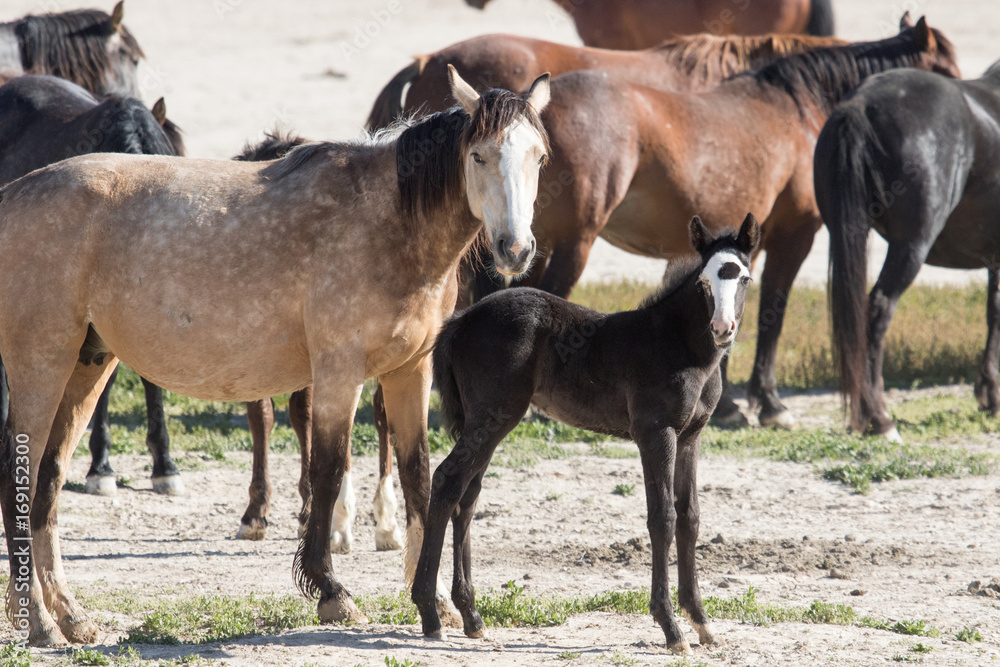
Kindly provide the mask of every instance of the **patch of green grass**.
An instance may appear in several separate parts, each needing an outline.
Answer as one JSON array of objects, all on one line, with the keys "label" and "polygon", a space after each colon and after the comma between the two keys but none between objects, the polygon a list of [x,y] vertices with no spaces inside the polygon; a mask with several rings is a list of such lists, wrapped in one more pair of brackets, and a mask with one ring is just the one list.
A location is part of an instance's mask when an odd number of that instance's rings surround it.
[{"label": "patch of green grass", "polygon": [[968,643],[982,642],[983,641],[981,633],[976,628],[966,627],[955,634],[955,640],[962,641]]},{"label": "patch of green grass", "polygon": [[86,493],[86,485],[81,482],[68,480],[63,483],[62,490],[74,492],[79,493]]},{"label": "patch of green grass", "polygon": [[932,646],[926,645],[922,643],[919,643],[911,647],[911,651],[918,654],[926,653],[930,653],[934,650]]},{"label": "patch of green grass", "polygon": [[636,664],[637,660],[630,655],[620,651],[616,651],[603,657],[616,667],[629,667]]},{"label": "patch of green grass", "polygon": [[403,661],[399,661],[395,656],[386,656],[384,659],[384,664],[388,667],[417,667],[421,663],[412,661],[408,658],[404,658]]},{"label": "patch of green grass", "polygon": [[920,620],[906,619],[894,622],[882,619],[866,616],[861,618],[855,623],[860,627],[865,627],[892,632],[903,635],[913,636],[936,637],[940,637],[940,631],[932,626],[927,625],[926,621]]},{"label": "patch of green grass", "polygon": [[31,662],[30,657],[30,651],[20,644],[11,642],[0,646],[0,667],[30,667]]},{"label": "patch of green grass", "polygon": [[358,596],[355,601],[360,610],[373,622],[395,625],[412,625],[420,622],[419,614],[406,591],[393,595],[371,596]]},{"label": "patch of green grass", "polygon": [[613,494],[618,495],[625,497],[633,495],[635,491],[635,484],[618,483],[612,491]]},{"label": "patch of green grass", "polygon": [[102,666],[111,665],[111,659],[103,653],[92,649],[73,649],[70,654],[70,660],[73,665],[98,666]]},{"label": "patch of green grass", "polygon": [[568,650],[565,650],[556,655],[557,659],[570,661],[575,660],[581,657],[581,653],[577,652],[573,652]]}]

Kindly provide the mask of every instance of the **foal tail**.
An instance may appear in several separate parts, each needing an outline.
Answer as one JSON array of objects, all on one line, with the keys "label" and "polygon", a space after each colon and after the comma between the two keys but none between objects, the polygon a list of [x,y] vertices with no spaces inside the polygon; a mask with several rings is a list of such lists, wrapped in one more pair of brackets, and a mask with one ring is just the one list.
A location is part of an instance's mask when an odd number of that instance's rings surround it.
[{"label": "foal tail", "polygon": [[832,114],[817,140],[814,168],[815,190],[821,214],[830,234],[830,265],[828,283],[834,358],[840,374],[840,391],[849,402],[852,427],[860,431],[868,426],[869,417],[862,414],[861,398],[867,384],[864,377],[867,345],[867,257],[870,223],[867,208],[872,199],[871,194],[882,191],[882,178],[873,160],[873,151],[879,150],[879,143],[874,130],[863,110],[852,105],[840,107]]},{"label": "foal tail", "polygon": [[403,114],[403,92],[406,85],[411,84],[419,78],[426,63],[426,57],[422,56],[414,59],[412,63],[398,72],[385,86],[378,95],[366,123],[366,130],[373,131],[386,128]]},{"label": "foal tail", "polygon": [[817,36],[833,36],[835,33],[835,27],[832,0],[812,0],[810,17],[806,29],[806,34]]},{"label": "foal tail", "polygon": [[433,354],[433,368],[434,380],[440,396],[441,404],[440,414],[444,426],[456,442],[465,426],[465,418],[460,391],[453,372],[452,356],[454,339],[461,327],[462,317],[460,315],[453,318],[445,324],[438,336]]}]

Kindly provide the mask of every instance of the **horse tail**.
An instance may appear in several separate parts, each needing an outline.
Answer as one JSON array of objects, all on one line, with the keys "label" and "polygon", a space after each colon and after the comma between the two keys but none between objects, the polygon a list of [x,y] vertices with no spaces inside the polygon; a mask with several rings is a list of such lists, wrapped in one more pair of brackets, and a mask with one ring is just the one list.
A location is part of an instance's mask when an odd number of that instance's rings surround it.
[{"label": "horse tail", "polygon": [[832,0],[811,0],[810,17],[806,29],[806,34],[816,36],[834,36],[835,32],[835,25],[832,4]]},{"label": "horse tail", "polygon": [[454,339],[461,328],[463,317],[460,315],[448,321],[444,326],[438,336],[433,354],[433,368],[434,380],[440,396],[441,405],[440,412],[442,423],[456,442],[465,426],[465,418],[461,394],[454,373],[452,361]]},{"label": "horse tail", "polygon": [[403,96],[404,88],[419,78],[427,61],[427,56],[417,56],[412,63],[398,72],[385,86],[378,95],[374,103],[366,124],[366,129],[370,131],[384,129],[401,116],[403,112]]},{"label": "horse tail", "polygon": [[878,150],[879,143],[873,127],[862,108],[849,105],[839,107],[830,117],[817,142],[815,172],[817,200],[830,236],[830,263],[828,283],[834,358],[840,377],[840,390],[850,405],[851,424],[855,429],[862,430],[867,426],[868,418],[862,415],[861,401],[866,385],[864,374],[867,346],[867,255],[870,224],[866,208],[872,192],[881,192],[882,178],[872,159],[873,150]]}]

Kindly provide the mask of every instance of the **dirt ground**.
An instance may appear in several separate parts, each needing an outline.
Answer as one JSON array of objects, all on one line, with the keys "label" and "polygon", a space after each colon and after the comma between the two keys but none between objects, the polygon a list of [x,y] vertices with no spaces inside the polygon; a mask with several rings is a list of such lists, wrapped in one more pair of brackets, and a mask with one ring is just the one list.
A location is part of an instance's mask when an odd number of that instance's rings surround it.
[{"label": "dirt ground", "polygon": [[[806,607],[815,600],[852,606],[859,614],[887,620],[922,619],[943,632],[940,638],[918,638],[867,628],[785,623],[760,628],[733,621],[714,622],[721,646],[693,647],[695,665],[801,665],[810,662],[882,666],[920,642],[934,650],[921,656],[925,665],[985,665],[1000,657],[1000,600],[996,594],[969,595],[972,581],[987,586],[1000,572],[1000,475],[877,483],[869,495],[855,495],[845,485],[821,480],[810,465],[706,455],[700,465],[701,541],[697,552],[704,596],[740,597],[753,585],[760,601],[790,607]],[[275,492],[268,540],[253,543],[233,539],[248,496],[249,455],[231,453],[226,462],[207,461],[204,469],[184,472],[187,496],[167,499],[151,493],[146,456],[117,456],[114,467],[133,482],[112,499],[64,491],[60,500],[60,524],[66,571],[73,587],[90,592],[139,591],[141,595],[295,593],[291,572],[298,508],[296,455],[274,455],[271,469]],[[639,460],[582,457],[540,462],[526,469],[492,468],[500,477],[487,477],[473,529],[474,580],[480,592],[516,580],[529,594],[571,597],[650,586],[650,558]],[[176,657],[190,652],[238,664],[381,665],[386,655],[427,665],[560,664],[563,651],[582,654],[573,664],[608,664],[612,658],[659,666],[674,659],[663,647],[663,635],[650,617],[592,613],[572,617],[565,625],[548,628],[489,629],[486,640],[470,640],[450,629],[444,642],[424,641],[417,626],[317,627],[219,645],[143,648],[144,657]],[[369,503],[376,485],[376,459],[367,456],[354,462],[359,511],[353,553],[335,557],[335,572],[354,594],[394,593],[402,589],[402,553],[376,551]],[[791,407],[816,425],[834,419],[837,398],[829,394],[790,397]],[[112,646],[134,621],[96,612],[105,645]],[[970,645],[953,638],[963,628],[977,628],[985,641]],[[69,476],[80,481],[86,472],[87,457],[76,457]],[[985,435],[969,446],[996,449],[1000,438]],[[619,484],[634,484],[638,493],[624,497],[611,492]],[[934,390],[893,393],[893,401],[905,400]],[[680,623],[691,642],[698,639],[685,620]],[[969,394],[969,386],[950,390]]]}]

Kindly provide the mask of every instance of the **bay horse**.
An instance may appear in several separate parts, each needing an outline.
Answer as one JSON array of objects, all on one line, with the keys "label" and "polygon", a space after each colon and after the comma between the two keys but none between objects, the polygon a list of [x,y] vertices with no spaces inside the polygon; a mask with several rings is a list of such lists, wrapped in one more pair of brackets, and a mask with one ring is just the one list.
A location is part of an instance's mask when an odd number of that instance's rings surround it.
[{"label": "bay horse", "polygon": [[[696,213],[716,232],[750,209],[761,221],[767,259],[763,271],[755,362],[747,390],[747,399],[763,425],[791,426],[795,420],[779,399],[775,374],[777,344],[792,283],[822,223],[813,192],[813,147],[829,111],[868,76],[890,69],[906,67],[930,69],[954,76],[959,74],[951,42],[921,19],[916,26],[904,27],[897,36],[880,41],[819,48],[782,58],[756,71],[740,74],[707,91],[680,93],[656,90],[592,71],[571,72],[552,80],[552,100],[542,117],[552,141],[552,158],[541,179],[534,229],[541,258],[520,282],[567,298],[582,273],[594,241],[600,235],[615,246],[632,253],[671,260],[690,251],[684,227]],[[727,387],[719,404],[717,417],[742,417]],[[496,284],[488,276],[475,280],[478,287],[487,289]]]},{"label": "bay horse", "polygon": [[94,9],[26,16],[13,22],[0,23],[0,83],[23,74],[53,75],[76,83],[99,97],[111,94],[139,97],[138,61],[145,57],[136,39],[123,24],[124,8],[123,1],[118,1],[110,15],[103,11]]},{"label": "bay horse", "polygon": [[[803,33],[818,36],[834,35],[834,18],[831,0],[615,0],[553,0],[570,15],[584,44],[600,48],[632,50],[648,48],[675,34],[691,34],[705,32],[722,35],[736,34]],[[491,0],[465,0],[471,6],[482,10]],[[562,17],[554,12],[549,17],[550,22],[558,21]]]},{"label": "bay horse", "polygon": [[822,46],[842,45],[847,43],[836,38],[797,35],[721,36],[703,33],[689,36],[676,36],[648,49],[630,51],[574,46],[514,35],[494,34],[475,37],[452,45],[433,53],[417,56],[412,63],[398,72],[379,93],[367,120],[368,130],[386,128],[399,117],[442,110],[451,105],[447,65],[454,65],[477,90],[496,88],[524,91],[540,73],[548,72],[554,77],[576,70],[601,70],[616,78],[662,90],[683,91],[709,89],[735,74],[767,64],[778,58]]},{"label": "bay horse", "polygon": [[[69,590],[61,562],[56,507],[68,460],[118,359],[170,391],[209,400],[249,401],[313,386],[312,454],[309,465],[313,507],[293,565],[297,585],[305,595],[319,598],[317,613],[323,623],[365,621],[346,588],[334,576],[330,551],[331,517],[349,455],[352,419],[366,377],[380,378],[388,428],[394,441],[407,513],[406,579],[412,580],[429,502],[427,415],[431,379],[429,355],[438,329],[455,305],[457,264],[485,224],[498,270],[517,275],[530,265],[535,244],[530,227],[539,171],[549,149],[539,113],[548,101],[548,76],[542,76],[524,95],[496,89],[480,95],[453,72],[456,107],[367,142],[304,144],[276,162],[254,163],[108,154],[71,158],[28,175],[0,189],[0,247],[14,250],[0,268],[0,353],[7,361],[12,402],[0,450],[0,500],[10,558],[8,615],[33,645],[94,642],[98,630]],[[442,606],[451,605],[443,588],[437,593]]]},{"label": "bay horse", "polygon": [[[179,128],[166,118],[166,107],[162,98],[150,110],[134,98],[111,95],[100,101],[83,88],[69,81],[51,76],[22,75],[0,87],[0,187],[34,170],[74,155],[110,152],[155,155],[185,155],[185,149]],[[168,494],[182,493],[184,488],[178,471],[170,456],[161,389],[143,379],[146,400],[148,429],[146,443],[153,457],[152,483],[154,492]],[[109,379],[97,403],[90,443],[92,462],[86,478],[87,492],[109,495],[116,491],[115,473],[108,460],[111,446],[108,410],[110,392],[118,370]],[[0,361],[0,421],[6,422],[8,401],[5,369]]]},{"label": "bay horse", "polygon": [[[834,350],[840,375],[841,390],[849,402],[852,429],[900,439],[885,403],[882,376],[884,339],[900,296],[911,285],[923,263],[960,269],[988,268],[987,310],[988,338],[974,393],[981,409],[995,416],[1000,408],[998,369],[1000,338],[1000,176],[1000,65],[997,61],[978,80],[960,81],[918,71],[888,72],[868,80],[834,110],[817,140],[814,169],[817,203],[830,233],[830,304]],[[868,233],[873,228],[889,242],[886,260],[870,293],[866,294]]]},{"label": "bay horse", "polygon": [[735,340],[744,307],[752,256],[759,242],[760,227],[751,213],[735,234],[725,227],[717,237],[695,216],[690,223],[690,236],[698,258],[678,262],[665,286],[636,310],[606,315],[531,288],[516,288],[491,295],[452,318],[441,331],[434,352],[434,375],[441,397],[441,413],[457,444],[434,472],[430,508],[412,595],[420,613],[424,635],[441,637],[441,626],[435,606],[435,588],[446,527],[451,519],[454,539],[453,601],[462,615],[466,636],[481,637],[485,627],[475,605],[471,571],[471,524],[485,471],[498,444],[517,424],[531,405],[570,425],[637,442],[644,475],[653,566],[650,611],[663,630],[669,650],[691,653],[673,615],[668,577],[668,553],[677,525],[678,602],[697,630],[703,646],[714,641],[699,593],[695,557],[699,520],[696,473],[701,432],[721,395],[720,361]]},{"label": "bay horse", "polygon": [[[271,490],[268,467],[269,437],[274,425],[274,404],[271,398],[246,403],[248,424],[253,444],[252,478],[249,488],[249,504],[240,522],[237,539],[265,540]],[[373,403],[379,442],[379,479],[373,504],[374,515],[376,520],[375,541],[377,550],[396,550],[404,548],[405,539],[395,517],[397,505],[392,474],[392,449],[390,444],[382,390],[378,387]],[[301,471],[298,488],[302,503],[299,515],[300,536],[305,532],[311,505],[311,488],[309,478],[309,464],[311,449],[312,388],[307,387],[291,394],[289,401],[289,421],[300,445]],[[337,553],[349,553],[353,542],[352,530],[356,508],[349,459],[342,483],[343,492],[338,496],[334,509],[330,550]],[[254,144],[248,143],[241,154],[232,159],[240,161],[267,161],[281,158],[294,148],[309,142],[301,137],[276,131],[266,133],[264,141]]]}]

